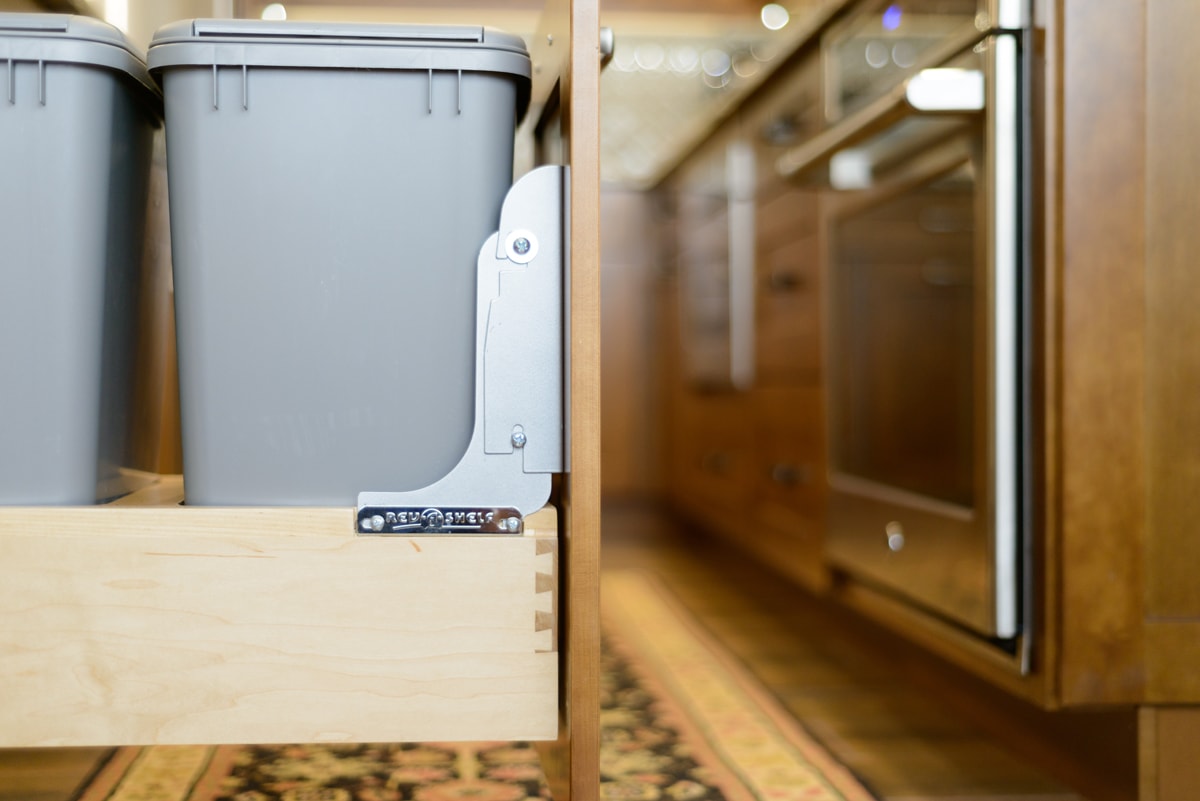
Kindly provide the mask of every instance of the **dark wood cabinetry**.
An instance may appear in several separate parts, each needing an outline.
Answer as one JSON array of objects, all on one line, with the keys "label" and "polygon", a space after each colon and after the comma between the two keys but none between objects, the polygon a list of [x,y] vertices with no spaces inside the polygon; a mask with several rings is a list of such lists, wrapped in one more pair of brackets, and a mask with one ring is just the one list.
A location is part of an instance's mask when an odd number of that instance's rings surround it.
[{"label": "dark wood cabinetry", "polygon": [[[832,220],[847,198],[813,184],[781,178],[774,167],[782,152],[812,136],[821,125],[820,29],[659,188],[676,205],[703,164],[737,142],[756,154],[754,205],[753,382],[742,386],[706,387],[676,369],[666,370],[670,499],[681,513],[744,547],[834,603],[852,607],[1026,703],[1048,711],[1105,707],[1139,710],[1142,801],[1184,799],[1200,794],[1200,779],[1183,754],[1199,754],[1200,584],[1194,577],[1200,554],[1190,530],[1200,492],[1200,363],[1195,306],[1200,280],[1189,255],[1200,247],[1195,190],[1200,171],[1194,140],[1200,121],[1195,62],[1186,44],[1200,34],[1200,23],[1184,4],[1118,0],[1073,5],[1037,0],[1032,7],[1029,217],[1031,243],[1028,295],[1029,472],[1024,641],[1007,651],[860,578],[827,557],[829,445],[830,386],[842,378],[827,356],[833,283],[829,274]],[[899,274],[876,295],[858,299],[886,316],[894,303],[922,301]],[[906,224],[882,206],[865,230],[852,232],[861,247],[872,247],[872,228]],[[950,390],[933,372],[910,377],[933,406]],[[714,235],[679,218],[673,235],[678,248]],[[677,258],[666,307],[678,309],[687,262]],[[920,436],[899,419],[873,436]],[[883,369],[896,361],[885,349],[869,356]],[[914,286],[933,292],[928,275]],[[678,347],[688,327],[675,325]]]}]

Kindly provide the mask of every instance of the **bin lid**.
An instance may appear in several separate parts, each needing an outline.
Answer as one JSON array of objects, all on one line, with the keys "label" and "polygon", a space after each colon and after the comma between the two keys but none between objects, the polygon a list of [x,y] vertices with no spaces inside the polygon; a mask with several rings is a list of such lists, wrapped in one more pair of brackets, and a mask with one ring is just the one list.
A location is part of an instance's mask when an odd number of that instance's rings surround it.
[{"label": "bin lid", "polygon": [[506,74],[518,82],[518,117],[523,116],[527,106],[532,69],[529,55],[522,37],[482,26],[208,19],[194,19],[172,23],[158,29],[151,42],[148,55],[149,70],[157,77],[163,69],[187,66],[251,66],[343,69],[468,71]]},{"label": "bin lid", "polygon": [[127,74],[151,94],[156,105],[161,105],[161,92],[149,73],[144,57],[118,28],[99,20],[83,16],[47,13],[16,13],[0,12],[0,61],[33,61],[80,64],[98,66]]}]

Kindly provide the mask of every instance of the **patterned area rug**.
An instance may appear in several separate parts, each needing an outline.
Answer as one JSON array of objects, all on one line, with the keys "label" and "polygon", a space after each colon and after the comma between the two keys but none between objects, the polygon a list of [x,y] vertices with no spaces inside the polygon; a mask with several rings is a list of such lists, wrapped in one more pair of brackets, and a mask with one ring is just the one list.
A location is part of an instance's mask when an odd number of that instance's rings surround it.
[{"label": "patterned area rug", "polygon": [[[639,572],[613,572],[603,576],[604,633],[601,698],[601,799],[620,801],[871,801],[872,796],[797,725],[744,668],[713,640],[654,578]],[[78,801],[523,801],[550,797],[534,747],[528,743],[425,743],[385,744],[253,746],[164,746],[118,749],[78,797]]]}]

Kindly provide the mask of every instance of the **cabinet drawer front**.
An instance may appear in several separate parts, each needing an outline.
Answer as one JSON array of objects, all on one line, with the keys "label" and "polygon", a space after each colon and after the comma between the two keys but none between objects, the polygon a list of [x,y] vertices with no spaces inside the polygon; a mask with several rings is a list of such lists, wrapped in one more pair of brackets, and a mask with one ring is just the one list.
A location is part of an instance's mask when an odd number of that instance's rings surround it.
[{"label": "cabinet drawer front", "polygon": [[753,477],[754,436],[751,420],[752,409],[748,396],[733,393],[725,395],[691,396],[679,411],[675,442],[675,466],[678,473],[671,480],[678,485],[677,496],[688,503],[730,509],[739,508],[750,500]]},{"label": "cabinet drawer front", "polygon": [[759,253],[756,332],[758,340],[758,376],[763,383],[795,383],[815,380],[820,370],[820,295],[817,244],[816,237],[805,237]]},{"label": "cabinet drawer front", "polygon": [[822,437],[823,413],[821,394],[816,385],[796,388],[763,389],[756,394],[755,412],[756,436],[755,459],[755,485],[758,496],[763,502],[783,506],[806,517],[819,517],[824,511],[825,487],[825,461]]}]

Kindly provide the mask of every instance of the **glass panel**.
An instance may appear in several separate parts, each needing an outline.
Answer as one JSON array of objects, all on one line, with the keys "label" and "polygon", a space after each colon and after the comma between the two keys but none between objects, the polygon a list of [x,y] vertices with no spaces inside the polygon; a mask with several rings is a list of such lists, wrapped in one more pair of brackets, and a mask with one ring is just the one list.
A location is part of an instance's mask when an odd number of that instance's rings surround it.
[{"label": "glass panel", "polygon": [[834,335],[832,460],[835,471],[965,507],[975,504],[974,476],[977,408],[977,280],[976,172],[969,159],[935,178],[842,218],[833,227],[832,291]]},{"label": "glass panel", "polygon": [[849,25],[831,32],[825,43],[825,63],[827,79],[827,116],[832,121],[862,108],[904,80],[926,52],[961,30],[975,26],[979,0],[897,0],[893,2],[881,2],[872,12],[857,15]]}]

